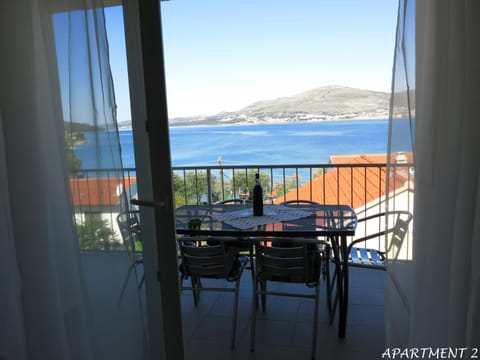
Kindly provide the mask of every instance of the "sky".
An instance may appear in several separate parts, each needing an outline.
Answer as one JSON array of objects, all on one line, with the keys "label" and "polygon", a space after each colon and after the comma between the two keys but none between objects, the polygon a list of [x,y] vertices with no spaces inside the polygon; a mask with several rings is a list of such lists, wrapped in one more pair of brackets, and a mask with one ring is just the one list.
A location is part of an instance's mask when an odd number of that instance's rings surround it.
[{"label": "sky", "polygon": [[[161,9],[169,117],[204,115],[212,115],[224,111],[236,111],[254,102],[292,95],[327,85],[340,85],[372,90],[390,92],[398,5],[398,0],[295,0],[242,0],[169,0],[161,3]],[[106,19],[110,50],[110,58],[116,94],[118,121],[130,119],[127,70],[122,15],[121,8],[106,9]]]}]

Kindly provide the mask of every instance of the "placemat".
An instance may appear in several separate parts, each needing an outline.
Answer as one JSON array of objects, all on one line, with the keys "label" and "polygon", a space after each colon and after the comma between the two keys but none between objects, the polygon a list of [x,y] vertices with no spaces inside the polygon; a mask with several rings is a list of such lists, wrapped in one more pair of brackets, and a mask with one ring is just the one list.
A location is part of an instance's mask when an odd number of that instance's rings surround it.
[{"label": "placemat", "polygon": [[246,230],[260,225],[265,225],[282,221],[288,221],[307,217],[313,215],[313,212],[293,208],[280,205],[264,205],[264,216],[253,216],[253,210],[251,207],[236,211],[217,213],[211,213],[210,216],[215,220],[220,221],[238,229]]}]

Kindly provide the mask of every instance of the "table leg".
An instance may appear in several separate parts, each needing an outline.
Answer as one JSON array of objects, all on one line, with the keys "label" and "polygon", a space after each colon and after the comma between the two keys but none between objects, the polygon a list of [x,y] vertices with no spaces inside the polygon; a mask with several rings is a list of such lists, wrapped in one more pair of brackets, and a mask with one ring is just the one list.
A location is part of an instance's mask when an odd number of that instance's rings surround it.
[{"label": "table leg", "polygon": [[346,236],[335,236],[331,239],[334,256],[336,279],[337,292],[336,297],[338,297],[339,313],[339,323],[338,334],[339,338],[345,338],[347,318],[348,302],[348,292],[349,286],[348,279],[349,281],[348,266],[347,241]]},{"label": "table leg", "polygon": [[343,301],[340,302],[339,307],[339,314],[340,312],[339,321],[339,338],[345,338],[347,319],[348,305],[349,295],[348,297],[349,287],[349,273],[348,264],[347,241],[346,236],[341,236],[341,243],[340,250],[342,253],[342,257],[343,263],[341,264],[342,272]]}]

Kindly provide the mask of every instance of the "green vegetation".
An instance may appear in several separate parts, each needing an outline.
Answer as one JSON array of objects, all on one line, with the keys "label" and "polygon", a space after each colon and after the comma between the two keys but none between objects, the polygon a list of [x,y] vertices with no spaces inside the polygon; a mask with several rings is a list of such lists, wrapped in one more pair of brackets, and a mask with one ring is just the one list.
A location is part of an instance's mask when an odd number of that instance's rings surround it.
[{"label": "green vegetation", "polygon": [[76,227],[79,244],[81,250],[113,250],[120,249],[121,244],[117,236],[113,230],[109,225],[107,220],[97,219],[87,219],[84,224],[77,224]]},{"label": "green vegetation", "polygon": [[[209,177],[206,171],[187,171],[183,172],[173,172],[173,183],[175,198],[175,206],[179,206],[187,204],[205,203],[208,202],[208,193],[209,189],[208,182]],[[237,198],[239,189],[243,187],[247,187],[252,191],[255,181],[255,174],[259,171],[255,169],[239,170],[235,172],[233,179],[224,177],[223,184],[219,175],[210,174],[210,189],[213,203],[224,199]],[[269,173],[260,171],[260,181],[263,187],[266,191],[272,185],[276,197],[281,196],[287,192],[297,187],[297,180],[296,176],[287,177],[285,183],[277,183],[271,184],[271,178]],[[222,184],[223,186],[223,195],[222,192]]]},{"label": "green vegetation", "polygon": [[[275,196],[275,198],[277,198],[281,197],[298,186],[297,179],[296,175],[292,175],[285,178],[285,183],[281,182],[275,183],[273,184],[273,188]],[[300,177],[299,176],[298,181],[300,181]]]},{"label": "green vegetation", "polygon": [[65,132],[68,133],[82,133],[92,131],[96,131],[103,130],[103,127],[92,125],[86,123],[72,122],[64,122]]},{"label": "green vegetation", "polygon": [[71,176],[73,177],[77,177],[82,164],[81,160],[77,158],[74,152],[75,147],[85,143],[85,132],[91,131],[95,131],[101,129],[101,128],[84,123],[70,122],[64,122],[64,129],[66,148],[66,155],[67,167]]},{"label": "green vegetation", "polygon": [[[176,207],[190,203],[202,202],[201,196],[208,193],[207,171],[188,171],[183,175],[176,173],[173,174],[173,183]],[[215,184],[217,180],[216,177],[212,177],[211,181]]]}]

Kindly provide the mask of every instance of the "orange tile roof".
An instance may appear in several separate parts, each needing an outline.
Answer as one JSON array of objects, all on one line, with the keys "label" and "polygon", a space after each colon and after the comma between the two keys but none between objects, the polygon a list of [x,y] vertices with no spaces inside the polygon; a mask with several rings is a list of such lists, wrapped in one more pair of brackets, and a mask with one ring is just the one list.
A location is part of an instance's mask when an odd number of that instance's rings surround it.
[{"label": "orange tile roof", "polygon": [[[340,167],[328,170],[324,174],[317,177],[311,181],[289,192],[283,197],[278,198],[275,202],[278,203],[286,200],[303,199],[312,200],[320,203],[329,204],[348,204],[354,208],[358,208],[384,195],[386,190],[386,177],[387,171],[385,166],[379,167]],[[362,154],[360,155],[332,156],[330,162],[334,164],[386,164],[386,154]],[[395,176],[390,179],[390,186],[391,190],[403,187],[408,178],[406,175],[407,170],[402,173],[398,171]],[[407,161],[411,161],[411,155],[407,154]]]},{"label": "orange tile roof", "polygon": [[[70,188],[72,196],[72,201],[74,206],[96,206],[117,204],[119,200],[118,186],[122,185],[122,178],[74,178],[70,180]],[[136,177],[127,177],[123,186],[124,191],[128,191],[132,184],[136,182]]]}]

